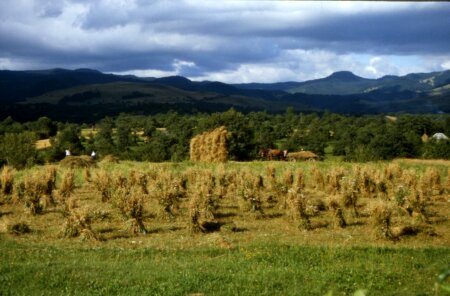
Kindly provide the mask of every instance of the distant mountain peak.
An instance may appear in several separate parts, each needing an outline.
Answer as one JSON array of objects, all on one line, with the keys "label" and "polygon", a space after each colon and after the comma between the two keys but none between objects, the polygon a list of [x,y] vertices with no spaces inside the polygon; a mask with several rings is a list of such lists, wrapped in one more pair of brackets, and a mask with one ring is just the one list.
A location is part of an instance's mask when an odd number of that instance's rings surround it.
[{"label": "distant mountain peak", "polygon": [[360,77],[349,71],[340,71],[332,73],[330,76],[329,76],[324,79],[333,79],[345,81],[352,81],[364,79],[365,78]]},{"label": "distant mountain peak", "polygon": [[177,76],[170,76],[159,78],[158,78],[154,81],[161,82],[190,82],[192,81],[183,76],[175,75]]},{"label": "distant mountain peak", "polygon": [[94,69],[86,68],[81,68],[73,70],[76,72],[83,73],[97,73],[101,74],[103,73],[99,71]]}]

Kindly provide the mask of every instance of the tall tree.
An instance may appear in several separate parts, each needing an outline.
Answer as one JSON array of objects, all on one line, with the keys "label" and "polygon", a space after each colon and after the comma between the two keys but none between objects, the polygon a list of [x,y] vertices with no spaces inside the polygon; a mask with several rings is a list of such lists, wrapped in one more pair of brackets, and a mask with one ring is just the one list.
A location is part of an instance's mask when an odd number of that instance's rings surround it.
[{"label": "tall tree", "polygon": [[95,148],[99,154],[105,155],[110,154],[114,154],[116,151],[116,147],[114,143],[113,136],[113,132],[114,122],[110,117],[106,117],[100,122],[98,131],[94,137],[94,144]]}]

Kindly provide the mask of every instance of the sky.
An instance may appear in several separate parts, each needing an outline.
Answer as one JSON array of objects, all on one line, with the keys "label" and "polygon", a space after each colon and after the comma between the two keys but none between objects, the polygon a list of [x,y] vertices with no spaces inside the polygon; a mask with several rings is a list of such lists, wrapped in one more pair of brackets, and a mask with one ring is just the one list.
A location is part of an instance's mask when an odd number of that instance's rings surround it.
[{"label": "sky", "polygon": [[415,2],[270,1],[142,0],[1,0],[0,5],[0,70],[31,70],[57,68],[75,69],[80,68],[96,69],[106,73],[127,74],[149,77],[180,75],[196,80],[213,80],[231,83],[301,81],[325,77],[336,71],[350,71],[365,78],[377,78],[387,75],[404,75],[411,73],[450,70],[450,3]]}]

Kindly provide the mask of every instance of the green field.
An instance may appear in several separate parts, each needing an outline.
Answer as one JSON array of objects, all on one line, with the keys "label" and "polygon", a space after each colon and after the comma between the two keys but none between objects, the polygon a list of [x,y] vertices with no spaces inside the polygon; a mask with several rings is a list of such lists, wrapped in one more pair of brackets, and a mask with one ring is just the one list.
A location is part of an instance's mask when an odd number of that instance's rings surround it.
[{"label": "green field", "polygon": [[[102,246],[87,246],[76,243],[67,243],[48,246],[44,244],[27,244],[2,238],[1,245],[0,281],[2,295],[145,295],[187,295],[197,293],[207,295],[324,295],[329,291],[334,291],[334,295],[348,295],[359,289],[368,290],[367,295],[434,295],[434,285],[440,272],[450,260],[448,249],[444,248],[348,247],[316,247],[273,243],[247,244],[227,251],[214,246],[200,248],[176,249],[128,245],[120,247]],[[208,240],[209,234],[197,240]]]},{"label": "green field", "polygon": [[[264,162],[215,164],[111,162],[101,161],[87,170],[74,168],[74,189],[64,198],[62,194],[68,168],[62,165],[37,167],[13,173],[15,188],[30,176],[40,176],[51,168],[56,168],[56,186],[51,194],[55,202],[42,201],[43,212],[33,215],[26,206],[27,194],[2,195],[0,206],[0,295],[352,295],[357,291],[362,295],[447,295],[448,280],[438,284],[439,275],[449,270],[450,258],[448,163],[444,161],[431,162],[399,160],[393,163],[356,164],[329,162],[310,163]],[[376,189],[365,194],[362,188],[357,203],[359,215],[355,217],[348,208],[343,208],[347,226],[337,228],[329,197],[344,195],[347,179],[356,178],[359,172],[373,173],[373,182],[387,178],[390,169],[400,171],[403,175],[387,183],[387,195],[383,197]],[[121,208],[122,194],[132,199],[119,185],[137,176],[145,176],[147,193],[141,195],[143,204],[141,219],[146,229],[146,234],[130,232],[130,214]],[[414,174],[418,194],[425,195],[427,176],[432,169],[440,175],[440,189],[429,191],[420,216],[414,206],[410,216],[396,202],[400,187]],[[302,228],[297,216],[291,214],[289,205],[283,207],[284,197],[291,194],[285,183],[290,171],[304,176],[304,186],[301,191],[310,228]],[[192,231],[192,202],[208,188],[207,180],[214,180],[207,202],[214,203],[210,216],[202,216],[206,208],[202,208],[199,215],[209,222],[215,222],[223,226],[217,231]],[[390,206],[390,225],[392,236],[380,237],[371,212],[371,203],[382,201]],[[162,208],[168,201],[161,196],[170,196],[176,180],[187,180],[186,191],[173,207],[173,217],[169,218]],[[110,200],[102,202],[96,181],[104,171],[111,177],[110,187],[115,188]],[[85,223],[80,234],[67,236],[68,220],[77,217],[76,223]],[[316,188],[313,170],[321,172],[327,181],[324,188]],[[336,191],[330,185],[336,172],[340,172],[342,188]],[[12,231],[12,226],[20,222],[28,224],[30,232]],[[265,184],[259,189],[247,181],[260,175]],[[248,194],[260,201],[260,211],[254,212]],[[270,180],[266,174],[270,168],[275,170],[274,188],[269,186]],[[406,227],[416,230],[410,233],[398,232]],[[298,186],[296,179],[291,188]]]}]

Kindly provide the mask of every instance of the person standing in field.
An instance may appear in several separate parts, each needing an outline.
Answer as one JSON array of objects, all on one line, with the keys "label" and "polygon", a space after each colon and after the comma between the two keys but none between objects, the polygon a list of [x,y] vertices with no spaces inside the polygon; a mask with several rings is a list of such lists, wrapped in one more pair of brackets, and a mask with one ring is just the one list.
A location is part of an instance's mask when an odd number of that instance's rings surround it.
[{"label": "person standing in field", "polygon": [[91,155],[91,159],[94,160],[95,160],[96,156],[96,155],[95,151],[92,151]]},{"label": "person standing in field", "polygon": [[70,150],[68,149],[66,149],[65,152],[66,157],[71,155]]}]

